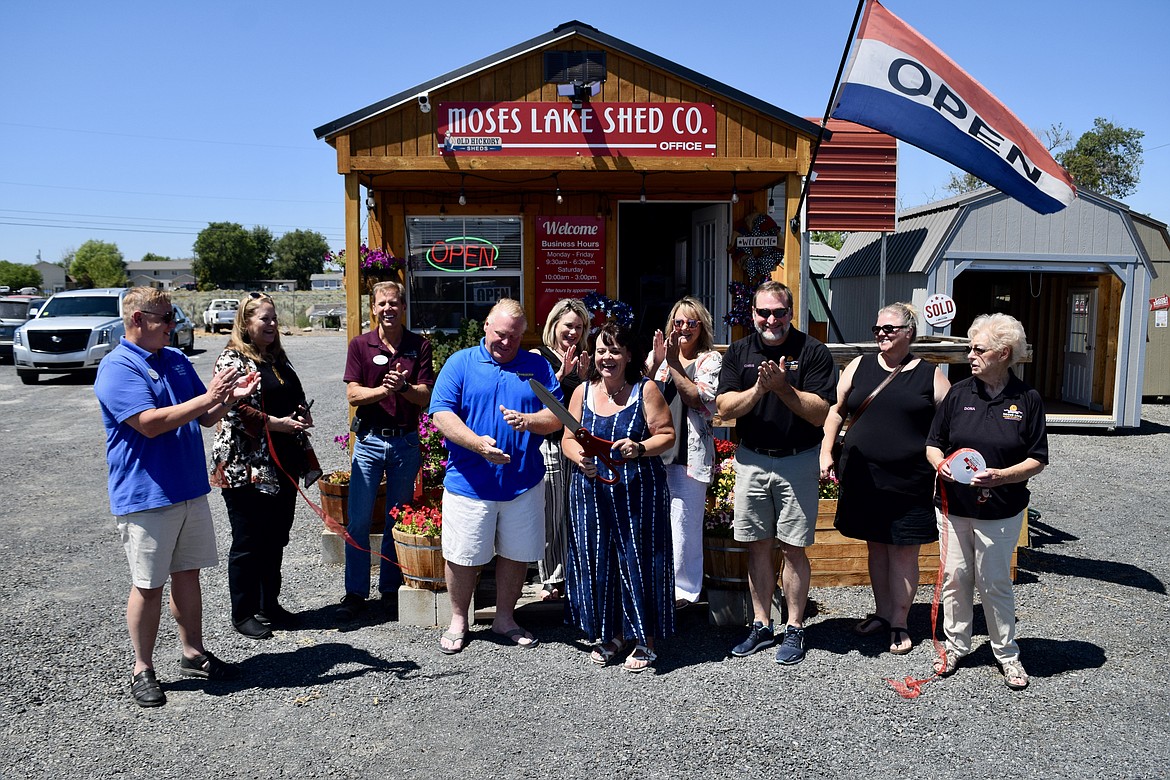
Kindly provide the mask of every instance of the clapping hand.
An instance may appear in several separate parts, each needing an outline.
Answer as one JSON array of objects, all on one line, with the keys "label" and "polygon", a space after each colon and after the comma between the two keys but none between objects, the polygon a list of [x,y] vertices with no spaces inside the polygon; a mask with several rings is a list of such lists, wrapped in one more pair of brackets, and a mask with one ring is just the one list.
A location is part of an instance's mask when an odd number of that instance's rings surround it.
[{"label": "clapping hand", "polygon": [[666,360],[667,354],[666,340],[662,330],[659,329],[654,332],[653,339],[653,368],[656,369]]}]

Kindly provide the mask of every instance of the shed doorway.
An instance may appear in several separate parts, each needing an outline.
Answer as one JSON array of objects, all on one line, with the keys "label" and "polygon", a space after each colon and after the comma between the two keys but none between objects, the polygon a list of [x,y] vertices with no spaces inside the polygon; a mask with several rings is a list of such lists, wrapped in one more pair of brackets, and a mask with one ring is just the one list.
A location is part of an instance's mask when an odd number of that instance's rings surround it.
[{"label": "shed doorway", "polygon": [[647,203],[631,202],[618,204],[618,297],[634,309],[637,343],[649,350],[654,331],[662,328],[674,303],[685,294],[700,299],[710,311],[714,322],[713,338],[718,343],[727,343],[729,330],[723,320],[729,305],[728,285],[730,269],[727,248],[730,225],[729,204],[703,202]]},{"label": "shed doorway", "polygon": [[[1040,392],[1049,414],[1070,414],[1092,412],[1114,413],[1114,386],[1104,378],[1113,376],[1116,363],[1109,363],[1110,335],[1118,331],[1117,310],[1121,292],[1121,280],[1111,273],[1053,273],[1002,270],[998,271],[965,271],[955,278],[952,290],[958,313],[950,332],[964,336],[971,322],[980,314],[998,312],[1010,314],[1021,321],[1033,351],[1031,362],[1016,367],[1016,373]],[[964,364],[950,366],[949,375],[952,383],[970,375],[969,367]]]}]

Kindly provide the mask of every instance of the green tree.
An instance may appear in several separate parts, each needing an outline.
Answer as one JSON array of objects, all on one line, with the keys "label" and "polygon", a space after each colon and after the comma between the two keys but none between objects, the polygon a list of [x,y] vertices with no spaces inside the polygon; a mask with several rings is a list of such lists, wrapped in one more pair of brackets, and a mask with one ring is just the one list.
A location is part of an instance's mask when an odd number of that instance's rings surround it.
[{"label": "green tree", "polygon": [[952,171],[948,182],[944,188],[953,195],[959,195],[979,189],[988,185],[973,174],[966,172],[960,172]]},{"label": "green tree", "polygon": [[159,262],[172,260],[171,257],[159,255],[148,252],[141,258],[141,262]]},{"label": "green tree", "polygon": [[223,288],[234,282],[239,283],[266,277],[274,241],[267,227],[257,226],[248,231],[238,223],[220,222],[210,224],[198,234],[193,246],[194,256],[193,269],[201,288]]},{"label": "green tree", "polygon": [[308,289],[310,285],[310,275],[322,272],[325,257],[330,248],[324,236],[318,232],[305,230],[295,230],[285,234],[274,242],[272,272],[275,278],[286,279],[296,279],[299,289]]},{"label": "green tree", "polygon": [[1145,132],[1132,128],[1122,128],[1099,116],[1094,121],[1093,129],[1085,132],[1071,148],[1059,153],[1056,159],[1068,172],[1077,184],[1114,198],[1124,198],[1135,191],[1140,180],[1140,169],[1144,162],[1142,140]]},{"label": "green tree", "polygon": [[88,240],[77,249],[69,269],[69,274],[74,277],[80,287],[86,288],[99,287],[120,287],[126,284],[125,264],[123,255],[116,244],[95,240]]},{"label": "green tree", "polygon": [[823,243],[839,251],[844,244],[844,233],[837,231],[813,231],[810,235],[810,241]]},{"label": "green tree", "polygon": [[9,286],[13,292],[23,287],[35,287],[40,288],[42,284],[42,274],[33,266],[4,260],[0,260],[0,286]]}]

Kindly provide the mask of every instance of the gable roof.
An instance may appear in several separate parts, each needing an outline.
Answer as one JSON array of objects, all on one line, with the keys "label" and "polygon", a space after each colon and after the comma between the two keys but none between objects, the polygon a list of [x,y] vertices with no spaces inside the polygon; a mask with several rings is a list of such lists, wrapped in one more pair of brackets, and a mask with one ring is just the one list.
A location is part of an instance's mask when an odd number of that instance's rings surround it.
[{"label": "gable roof", "polygon": [[[1131,227],[1130,232],[1144,263],[1149,267],[1150,257],[1142,242],[1137,225],[1147,225],[1146,235],[1166,235],[1166,225],[1149,217],[1133,212],[1123,203],[1083,188],[1078,188],[1078,198],[1073,205],[1055,214],[1039,215],[991,186],[899,212],[897,230],[886,235],[886,274],[926,273],[943,251],[954,250],[948,243],[961,227],[968,214],[977,209],[1003,209],[1015,215],[1010,223],[1019,228],[1020,215],[1053,226],[1055,232],[1067,229],[1083,208],[1103,209],[1113,212]],[[829,275],[830,279],[878,275],[880,267],[881,232],[857,232],[847,236],[840,252],[838,261]],[[1001,227],[1010,222],[1001,218],[995,225]],[[1081,254],[1095,254],[1089,250]]]},{"label": "gable roof", "polygon": [[317,139],[329,139],[373,117],[416,99],[419,95],[463,79],[509,60],[558,42],[577,36],[645,62],[728,100],[741,104],[814,137],[820,132],[818,125],[716,80],[602,32],[591,26],[575,20],[560,25],[551,31],[423,83],[323,125],[313,130]]}]

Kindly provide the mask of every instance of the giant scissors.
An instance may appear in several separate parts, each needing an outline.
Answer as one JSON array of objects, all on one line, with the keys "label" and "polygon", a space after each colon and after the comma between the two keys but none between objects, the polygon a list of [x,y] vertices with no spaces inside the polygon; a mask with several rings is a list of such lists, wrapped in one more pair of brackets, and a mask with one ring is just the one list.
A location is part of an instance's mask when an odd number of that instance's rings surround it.
[{"label": "giant scissors", "polygon": [[611,456],[614,446],[614,442],[597,437],[588,431],[547,388],[534,379],[530,379],[529,384],[537,396],[569,430],[574,431],[574,438],[582,448],[584,455],[599,459],[606,464],[613,475],[607,478],[599,473],[597,478],[606,484],[615,484],[618,480],[617,467],[626,462],[625,458]]}]

